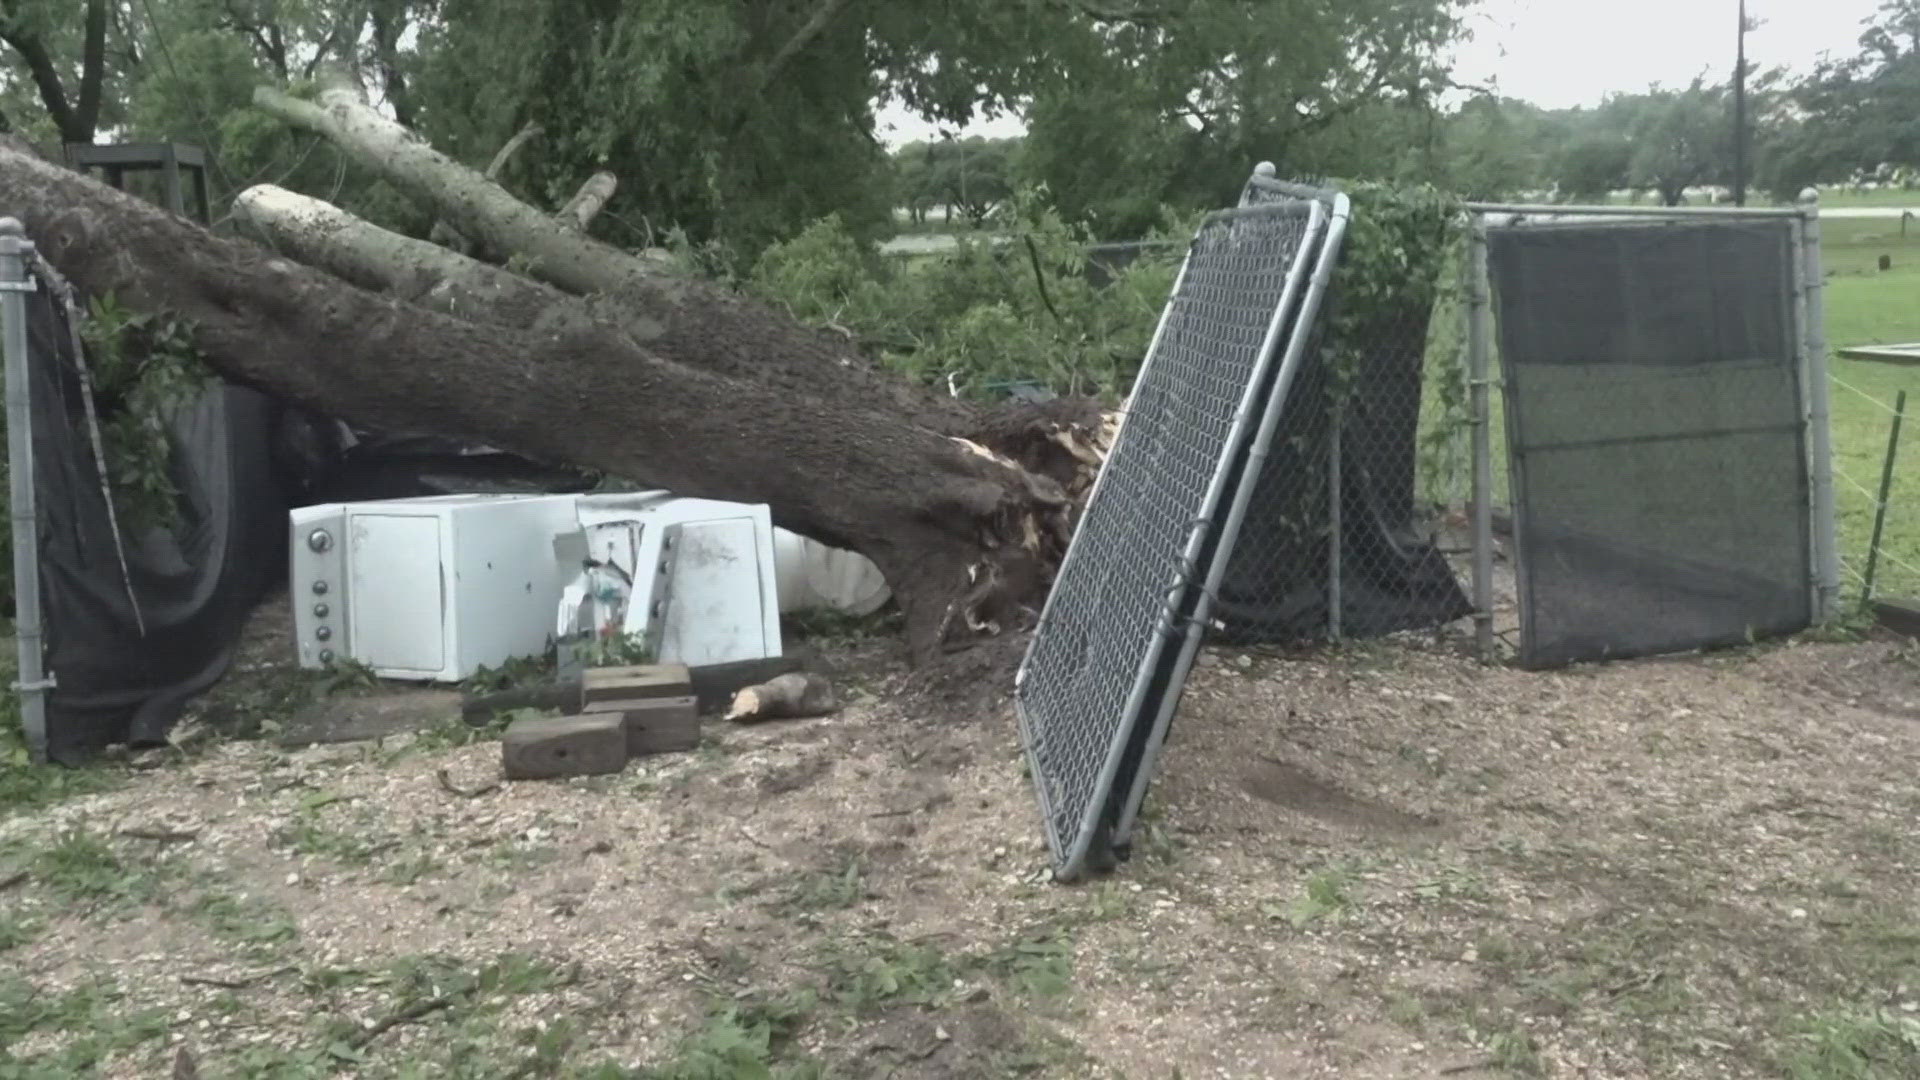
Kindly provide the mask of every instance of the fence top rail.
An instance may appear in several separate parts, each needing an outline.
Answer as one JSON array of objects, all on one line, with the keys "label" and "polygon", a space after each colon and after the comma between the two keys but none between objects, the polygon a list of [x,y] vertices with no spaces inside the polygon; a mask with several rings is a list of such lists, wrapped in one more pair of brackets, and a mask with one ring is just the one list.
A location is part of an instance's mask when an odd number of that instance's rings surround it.
[{"label": "fence top rail", "polygon": [[1818,213],[1817,203],[1790,207],[1665,207],[1606,205],[1543,204],[1516,204],[1468,202],[1463,205],[1468,213],[1482,217],[1509,215],[1550,218],[1588,217],[1695,218],[1795,219]]}]

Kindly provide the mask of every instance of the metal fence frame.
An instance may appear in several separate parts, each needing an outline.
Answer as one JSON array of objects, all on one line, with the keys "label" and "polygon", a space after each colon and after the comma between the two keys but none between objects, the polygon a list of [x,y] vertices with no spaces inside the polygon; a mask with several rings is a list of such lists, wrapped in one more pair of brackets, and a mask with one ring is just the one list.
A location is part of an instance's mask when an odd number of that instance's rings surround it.
[{"label": "metal fence frame", "polygon": [[[1108,853],[1093,851],[1097,839],[1111,844],[1117,833],[1102,826],[1102,819],[1120,809],[1130,828],[1178,693],[1165,694],[1166,702],[1150,717],[1142,716],[1150,691],[1167,658],[1166,646],[1177,636],[1188,640],[1173,660],[1182,672],[1190,665],[1199,635],[1181,632],[1180,621],[1203,626],[1208,604],[1204,590],[1193,602],[1196,608],[1188,614],[1182,595],[1171,595],[1163,602],[1146,653],[1135,672],[1095,784],[1095,797],[1089,800],[1070,844],[1057,834],[1048,781],[1037,758],[1034,720],[1019,693],[1031,674],[1034,657],[1063,590],[1059,587],[1075,564],[1075,548],[1070,546],[1043,607],[1028,653],[1015,677],[1016,714],[1022,737],[1034,767],[1033,783],[1058,880],[1073,881]],[[1309,327],[1296,324],[1314,275],[1321,270],[1315,251],[1324,251],[1331,208],[1327,201],[1302,200],[1285,207],[1230,209],[1210,214],[1201,231],[1222,220],[1294,213],[1307,217],[1307,240],[1295,257],[1224,441],[1224,451],[1202,496],[1201,512],[1181,546],[1180,564],[1168,568],[1170,584],[1196,581],[1210,526],[1232,484],[1235,465],[1269,403],[1258,392],[1272,383],[1268,373],[1280,358],[1283,337],[1304,338]],[[1134,385],[1136,394],[1151,373],[1192,258],[1189,251]],[[1138,725],[1127,718],[1139,718],[1152,725],[1123,791],[1116,784],[1131,747],[1140,742]],[[1082,527],[1098,501],[1110,469],[1103,467],[1088,495]],[[1124,410],[1107,464],[1125,449],[1130,410]],[[1246,483],[1234,491],[1234,506],[1244,513]],[[1290,346],[1285,354],[1296,359],[1300,351]]]},{"label": "metal fence frame", "polygon": [[31,395],[31,368],[26,295],[38,289],[28,264],[35,250],[18,218],[0,218],[0,323],[4,323],[5,391],[18,669],[12,688],[19,696],[23,732],[32,762],[43,765],[48,758],[47,694],[55,682],[46,670],[38,557],[38,518]]},{"label": "metal fence frame", "polygon": [[[1313,334],[1311,323],[1295,327],[1282,357],[1259,424],[1253,436],[1241,477],[1237,482],[1205,582],[1197,594],[1191,619],[1194,626],[1206,627],[1212,598],[1216,595],[1226,572],[1291,388]],[[1343,246],[1352,209],[1346,194],[1269,181],[1282,193],[1328,206],[1327,234],[1297,308],[1304,313],[1317,313],[1331,283]],[[1146,737],[1141,759],[1112,834],[1116,849],[1125,852],[1131,843],[1132,832],[1179,700],[1179,693],[1165,694]],[[1198,653],[1202,633],[1185,634],[1171,672],[1173,686],[1182,686]],[[1333,560],[1333,610],[1338,613],[1338,555]],[[1338,449],[1333,453],[1333,480],[1338,484]],[[1333,446],[1337,448],[1339,430],[1335,429]],[[1332,524],[1338,536],[1337,510]]]},{"label": "metal fence frame", "polygon": [[[1487,255],[1489,229],[1519,227],[1542,222],[1578,223],[1567,219],[1637,219],[1645,221],[1788,220],[1794,248],[1790,303],[1796,331],[1794,363],[1800,387],[1808,479],[1809,580],[1814,624],[1826,623],[1837,615],[1841,583],[1833,484],[1829,394],[1829,359],[1824,327],[1824,270],[1821,259],[1818,193],[1808,189],[1795,207],[1656,207],[1467,203],[1467,257],[1465,262],[1468,339],[1465,355],[1469,393],[1472,462],[1471,529],[1473,540],[1473,593],[1476,648],[1483,660],[1495,660],[1493,617],[1493,495],[1491,386],[1494,332]],[[1518,468],[1508,457],[1515,517],[1521,513]],[[1515,531],[1515,559],[1521,564],[1528,557]],[[1506,224],[1491,220],[1507,216]]]}]

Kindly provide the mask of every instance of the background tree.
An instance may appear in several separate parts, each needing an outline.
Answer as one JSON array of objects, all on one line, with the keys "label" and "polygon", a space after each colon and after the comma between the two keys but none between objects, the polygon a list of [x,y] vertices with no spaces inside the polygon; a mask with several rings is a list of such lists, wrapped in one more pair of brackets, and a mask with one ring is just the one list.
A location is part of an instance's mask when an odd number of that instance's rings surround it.
[{"label": "background tree", "polygon": [[[120,84],[137,64],[137,51],[131,47],[126,29],[130,15],[120,0],[0,0],[0,41],[7,45],[5,125],[11,130],[14,116],[24,111],[41,123],[28,122],[24,129],[52,142],[91,144],[103,125],[117,120]],[[29,88],[40,109],[21,110]]]},{"label": "background tree", "polygon": [[1690,187],[1723,179],[1730,169],[1732,157],[1731,110],[1726,89],[1697,80],[1680,92],[1657,89],[1621,102],[1634,110],[1626,134],[1632,150],[1628,168],[1631,186],[1655,192],[1665,206],[1678,206]]}]

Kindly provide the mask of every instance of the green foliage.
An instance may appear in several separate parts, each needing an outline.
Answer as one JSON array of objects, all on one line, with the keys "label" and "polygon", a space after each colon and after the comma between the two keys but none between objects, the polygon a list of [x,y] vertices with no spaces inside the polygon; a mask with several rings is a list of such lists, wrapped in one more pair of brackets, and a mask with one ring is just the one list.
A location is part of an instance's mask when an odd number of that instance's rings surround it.
[{"label": "green foliage", "polygon": [[909,143],[893,152],[894,201],[907,210],[911,220],[924,226],[931,210],[937,207],[954,211],[949,223],[963,221],[977,227],[1014,194],[1013,161],[1024,140],[972,138]]},{"label": "green foliage", "polygon": [[1316,922],[1345,914],[1358,906],[1352,894],[1353,878],[1352,872],[1343,867],[1328,867],[1310,874],[1306,880],[1302,895],[1285,905],[1267,904],[1262,911],[1269,918],[1284,919],[1296,928],[1303,928]]},{"label": "green foliage", "polygon": [[[17,676],[17,653],[10,648],[0,651],[0,816],[26,811],[113,787],[124,778],[124,773],[103,765],[74,769],[33,764],[21,724],[19,694],[10,688]],[[11,565],[5,564],[6,584],[11,587]],[[0,555],[10,555],[9,545],[0,546]]]},{"label": "green foliage", "polygon": [[1888,1080],[1920,1074],[1920,1016],[1883,1008],[1870,1008],[1832,1012],[1812,1018],[1794,1037],[1795,1045],[1786,1060],[1786,1075],[1795,1080]]},{"label": "green foliage", "polygon": [[[103,981],[87,982],[58,992],[39,987],[15,971],[0,972],[0,1080],[95,1076],[107,1056],[164,1038],[174,1025],[164,1010],[141,1008],[116,986]],[[22,1052],[15,1049],[33,1033],[48,1036],[40,1049]]]},{"label": "green foliage", "polygon": [[769,248],[756,263],[747,286],[759,296],[785,305],[800,319],[841,328],[876,348],[891,366],[919,380],[978,398],[1000,397],[1008,383],[1034,380],[1065,394],[1123,395],[1144,353],[1171,285],[1177,257],[1191,228],[1170,217],[1154,239],[1165,245],[1121,270],[1104,287],[1088,280],[1090,235],[1045,205],[1043,191],[1016,194],[1000,218],[1009,229],[1001,238],[960,238],[953,252],[913,261],[880,260],[834,217],[817,222],[792,240]]},{"label": "green foliage", "polygon": [[633,1075],[633,1080],[812,1080],[827,1075],[816,1061],[790,1053],[791,1042],[816,1005],[813,996],[804,992],[770,997],[752,996],[715,1005],[703,1026],[682,1039],[666,1061]]},{"label": "green foliage", "polygon": [[576,655],[586,667],[617,667],[650,664],[656,659],[655,650],[648,642],[645,636],[622,633],[594,635],[590,640],[576,646]]},{"label": "green foliage", "polygon": [[46,846],[34,852],[27,864],[33,880],[63,899],[76,904],[104,904],[140,903],[152,900],[159,895],[162,879],[158,868],[140,860],[124,858],[102,836],[77,828],[61,832]]},{"label": "green foliage", "polygon": [[239,893],[230,882],[210,881],[187,902],[187,912],[216,936],[238,945],[243,953],[253,960],[264,960],[277,954],[281,948],[297,940],[298,930],[290,914],[268,899]]},{"label": "green foliage", "polygon": [[1656,191],[1664,205],[1678,205],[1688,187],[1711,181],[1727,179],[1732,159],[1729,95],[1725,87],[1708,85],[1697,78],[1687,89],[1677,91],[1655,90],[1644,96],[1628,131],[1633,150],[1629,162],[1629,178],[1633,188]]},{"label": "green foliage", "polygon": [[1354,205],[1341,258],[1335,274],[1323,338],[1332,373],[1331,404],[1336,409],[1351,407],[1355,395],[1362,392],[1368,359],[1415,357],[1424,370],[1418,466],[1423,490],[1439,491],[1444,480],[1459,471],[1460,436],[1467,424],[1468,390],[1461,355],[1465,325],[1435,321],[1438,313],[1456,315],[1463,212],[1459,199],[1432,187],[1363,183],[1343,185]]},{"label": "green foliage", "polygon": [[[1251,5],[1231,0],[1196,0],[1183,4],[1092,13],[1037,28],[1025,46],[1035,49],[1027,134],[1015,179],[1049,186],[1068,220],[1088,223],[1105,239],[1134,236],[1153,225],[1162,204],[1191,209],[1228,205],[1252,165],[1262,159],[1277,161],[1292,175],[1341,171],[1393,177],[1410,148],[1407,127],[1432,114],[1432,103],[1446,87],[1446,70],[1432,59],[1461,33],[1465,5],[1443,0],[1351,0],[1341,3]],[[1347,148],[1356,141],[1385,152],[1372,160],[1354,161]]]},{"label": "green foliage", "polygon": [[110,295],[93,299],[82,327],[82,339],[93,380],[108,475],[124,530],[133,535],[148,528],[171,526],[177,519],[177,492],[172,481],[173,449],[169,424],[175,412],[203,390],[209,376],[192,343],[192,327],[175,317],[129,312]]}]

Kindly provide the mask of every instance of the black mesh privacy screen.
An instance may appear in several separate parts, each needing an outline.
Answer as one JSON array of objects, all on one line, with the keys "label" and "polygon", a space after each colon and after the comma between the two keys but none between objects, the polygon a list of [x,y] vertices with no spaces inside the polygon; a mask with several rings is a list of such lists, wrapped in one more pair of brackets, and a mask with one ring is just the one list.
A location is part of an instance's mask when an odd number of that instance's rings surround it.
[{"label": "black mesh privacy screen", "polygon": [[1489,255],[1505,389],[1522,615],[1521,665],[1536,667],[1723,645],[1804,628],[1811,622],[1808,483],[1792,298],[1792,234],[1786,221],[1737,219],[1728,221],[1511,226],[1489,230]]}]

